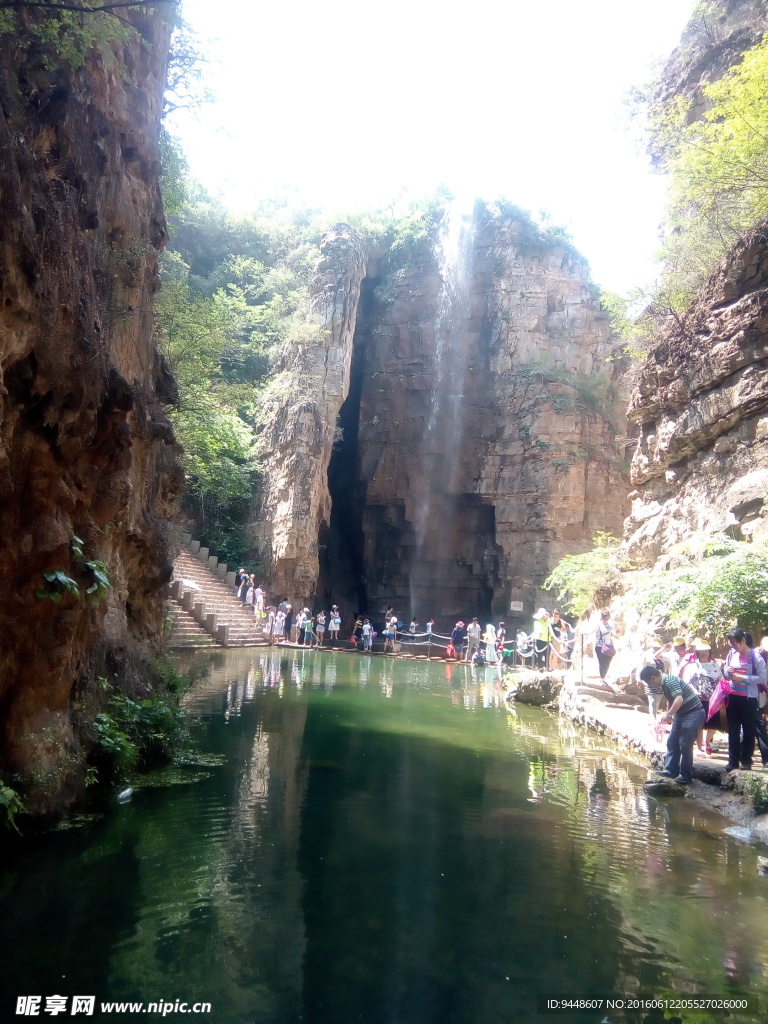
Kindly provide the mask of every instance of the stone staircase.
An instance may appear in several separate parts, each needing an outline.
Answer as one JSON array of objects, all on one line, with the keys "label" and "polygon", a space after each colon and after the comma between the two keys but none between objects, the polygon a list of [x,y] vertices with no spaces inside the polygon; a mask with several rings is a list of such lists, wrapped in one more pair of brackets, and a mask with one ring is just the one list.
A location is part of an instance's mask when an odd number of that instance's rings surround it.
[{"label": "stone staircase", "polygon": [[171,599],[167,600],[167,616],[172,622],[169,639],[169,645],[174,648],[197,648],[204,647],[217,648],[221,646],[194,618],[191,613],[185,610],[177,601]]},{"label": "stone staircase", "polygon": [[170,585],[169,612],[174,621],[169,643],[171,647],[221,646],[228,647],[256,646],[264,644],[261,627],[250,608],[241,604],[236,595],[234,587],[235,572],[227,572],[226,563],[221,563],[196,541],[185,535],[183,548],[174,562],[174,578]]}]

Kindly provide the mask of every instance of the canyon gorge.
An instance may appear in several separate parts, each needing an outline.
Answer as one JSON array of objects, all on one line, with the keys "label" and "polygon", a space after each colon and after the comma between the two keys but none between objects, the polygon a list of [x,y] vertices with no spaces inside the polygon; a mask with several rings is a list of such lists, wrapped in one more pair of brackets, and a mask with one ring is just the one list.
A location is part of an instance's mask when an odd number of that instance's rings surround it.
[{"label": "canyon gorge", "polygon": [[[768,533],[768,229],[761,223],[738,241],[685,313],[665,322],[634,367],[603,306],[585,260],[562,233],[541,226],[509,201],[444,200],[408,232],[382,240],[344,222],[325,232],[310,284],[306,317],[284,348],[259,430],[259,481],[248,494],[247,533],[273,599],[364,613],[379,621],[386,607],[444,628],[475,614],[527,628],[536,607],[553,602],[544,582],[563,556],[588,551],[599,531],[624,538],[624,554],[642,569],[664,564],[673,545],[698,533],[726,531],[743,540]],[[52,51],[40,10],[0,15],[0,569],[0,777],[19,786],[32,814],[59,813],[83,796],[93,724],[108,686],[136,696],[150,692],[164,642],[166,593],[176,547],[177,498],[184,488],[184,456],[167,413],[178,401],[178,387],[159,348],[152,310],[160,284],[158,257],[169,237],[161,198],[159,137],[171,25],[161,7],[124,11],[122,28],[69,32],[65,59]],[[657,102],[688,98],[691,119],[707,108],[702,86],[723,74],[768,25],[764,0],[729,0],[713,22],[693,21],[656,87]]]},{"label": "canyon gorge", "polygon": [[390,603],[424,621],[431,615],[443,623],[475,611],[485,616],[530,615],[544,597],[543,581],[563,554],[588,548],[596,531],[620,532],[625,512],[625,447],[619,391],[620,353],[583,259],[570,245],[544,235],[522,210],[479,202],[467,210],[448,204],[422,238],[386,253],[367,253],[354,229],[341,224],[324,238],[319,267],[311,288],[314,337],[296,346],[293,369],[295,388],[272,423],[263,504],[255,530],[265,548],[271,589],[274,596],[343,603],[348,610],[380,614]]}]

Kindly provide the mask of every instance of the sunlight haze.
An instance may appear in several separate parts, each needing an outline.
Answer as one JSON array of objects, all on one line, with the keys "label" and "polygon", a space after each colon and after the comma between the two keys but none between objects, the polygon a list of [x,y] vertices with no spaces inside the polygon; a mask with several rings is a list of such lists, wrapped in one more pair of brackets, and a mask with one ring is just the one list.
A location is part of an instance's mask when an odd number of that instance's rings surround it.
[{"label": "sunlight haze", "polygon": [[374,10],[343,0],[324,4],[253,5],[249,0],[185,0],[184,15],[209,57],[206,80],[215,100],[197,113],[176,113],[170,127],[181,136],[193,176],[237,213],[248,213],[260,199],[286,197],[342,216],[362,207],[377,207],[430,193],[439,185],[485,197],[498,195],[567,227],[590,262],[595,281],[621,292],[650,279],[662,212],[664,180],[655,174],[629,126],[623,98],[630,87],[645,84],[674,48],[695,5],[693,0],[649,0],[641,7],[600,0],[575,5],[569,0],[501,5],[484,0],[461,6],[399,0]]}]

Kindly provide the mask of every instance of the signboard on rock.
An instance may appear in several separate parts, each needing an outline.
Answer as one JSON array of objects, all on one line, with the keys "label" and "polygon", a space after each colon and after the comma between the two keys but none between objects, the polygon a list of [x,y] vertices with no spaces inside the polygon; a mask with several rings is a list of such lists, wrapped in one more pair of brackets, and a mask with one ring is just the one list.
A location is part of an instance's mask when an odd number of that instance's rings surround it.
[{"label": "signboard on rock", "polygon": [[513,614],[522,615],[524,606],[524,602],[517,600],[511,600],[510,605],[510,612]]}]

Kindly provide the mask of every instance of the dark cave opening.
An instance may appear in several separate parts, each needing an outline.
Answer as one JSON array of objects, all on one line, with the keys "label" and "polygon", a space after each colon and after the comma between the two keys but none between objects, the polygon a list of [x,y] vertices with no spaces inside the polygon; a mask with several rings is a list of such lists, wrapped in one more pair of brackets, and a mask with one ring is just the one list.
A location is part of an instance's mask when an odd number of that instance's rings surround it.
[{"label": "dark cave opening", "polygon": [[[319,574],[316,598],[319,607],[328,608],[332,602],[338,604],[343,612],[366,613],[368,602],[364,557],[363,509],[365,497],[365,483],[360,477],[358,440],[361,400],[364,376],[365,346],[360,328],[355,333],[350,371],[350,383],[347,397],[341,407],[337,421],[337,435],[328,469],[328,486],[332,504],[329,524],[322,524],[318,539]],[[366,278],[362,281],[358,317],[358,325],[367,325],[377,279]]]}]

